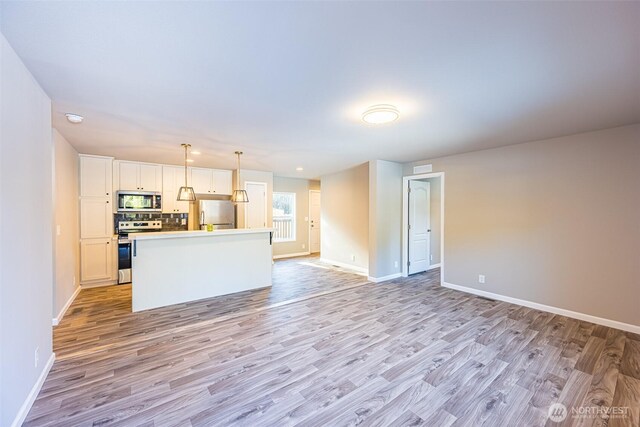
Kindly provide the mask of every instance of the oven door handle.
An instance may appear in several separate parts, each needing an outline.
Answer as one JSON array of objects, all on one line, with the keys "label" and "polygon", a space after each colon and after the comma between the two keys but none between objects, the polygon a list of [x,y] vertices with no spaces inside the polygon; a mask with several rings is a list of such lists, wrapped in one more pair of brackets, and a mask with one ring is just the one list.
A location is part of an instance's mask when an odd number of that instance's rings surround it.
[{"label": "oven door handle", "polygon": [[134,239],[132,243],[132,256],[135,257],[136,257],[137,251],[137,240]]}]

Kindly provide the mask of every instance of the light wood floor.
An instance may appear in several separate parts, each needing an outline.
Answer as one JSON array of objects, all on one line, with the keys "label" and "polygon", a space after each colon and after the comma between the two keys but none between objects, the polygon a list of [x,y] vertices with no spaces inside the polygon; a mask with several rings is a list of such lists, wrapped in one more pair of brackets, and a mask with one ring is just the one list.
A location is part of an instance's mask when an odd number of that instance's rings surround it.
[{"label": "light wood floor", "polygon": [[480,298],[438,286],[438,271],[380,284],[367,284],[361,276],[303,265],[294,259],[276,263],[274,288],[132,314],[130,310],[130,286],[116,286],[82,291],[53,335],[57,359],[24,425],[95,426],[109,425],[184,426],[235,425],[262,426],[422,425],[433,426],[462,425],[513,426],[561,425],[547,420],[548,405],[560,401],[568,406],[629,407],[625,419],[565,419],[565,425],[640,426],[640,336],[510,304]]}]

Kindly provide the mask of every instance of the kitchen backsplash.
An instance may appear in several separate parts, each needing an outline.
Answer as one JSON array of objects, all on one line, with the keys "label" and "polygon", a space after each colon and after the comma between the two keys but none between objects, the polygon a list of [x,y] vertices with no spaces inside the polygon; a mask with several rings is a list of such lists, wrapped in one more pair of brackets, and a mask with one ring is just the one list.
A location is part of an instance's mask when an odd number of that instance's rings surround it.
[{"label": "kitchen backsplash", "polygon": [[162,231],[175,231],[188,230],[188,214],[184,213],[177,214],[161,213],[119,213],[114,215],[114,229],[117,230],[118,221],[149,220],[162,220]]}]

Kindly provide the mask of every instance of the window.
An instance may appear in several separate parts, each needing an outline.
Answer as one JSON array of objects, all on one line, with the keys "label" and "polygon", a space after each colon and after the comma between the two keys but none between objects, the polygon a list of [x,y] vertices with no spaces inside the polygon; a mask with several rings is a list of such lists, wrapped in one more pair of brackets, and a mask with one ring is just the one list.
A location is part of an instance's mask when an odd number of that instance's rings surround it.
[{"label": "window", "polygon": [[275,192],[273,194],[273,226],[275,229],[274,241],[279,242],[296,241],[296,197],[295,193]]}]

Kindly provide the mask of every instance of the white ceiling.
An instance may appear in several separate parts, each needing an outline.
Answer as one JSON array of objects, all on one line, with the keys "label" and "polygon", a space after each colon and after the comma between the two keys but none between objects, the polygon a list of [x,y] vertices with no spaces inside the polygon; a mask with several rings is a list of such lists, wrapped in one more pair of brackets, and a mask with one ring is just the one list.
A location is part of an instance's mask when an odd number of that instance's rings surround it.
[{"label": "white ceiling", "polygon": [[[193,165],[234,168],[234,150],[244,149],[243,167],[272,171],[281,176],[318,177],[374,158],[403,162],[640,122],[640,2],[472,2],[72,2],[1,2],[1,31],[52,99],[54,125],[80,152],[109,155],[124,159],[180,164],[182,154],[179,144],[187,141],[203,153]],[[361,111],[376,103],[394,103],[402,113],[399,120],[386,126],[365,125],[360,118]],[[71,125],[63,118],[66,111],[85,115],[83,125]]]}]

